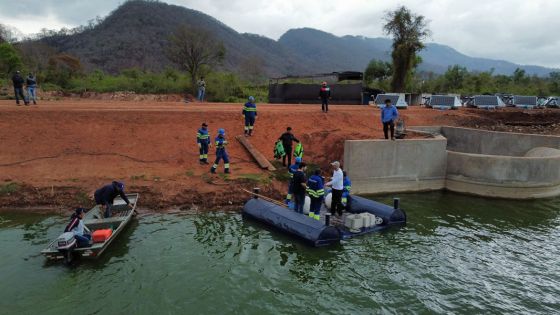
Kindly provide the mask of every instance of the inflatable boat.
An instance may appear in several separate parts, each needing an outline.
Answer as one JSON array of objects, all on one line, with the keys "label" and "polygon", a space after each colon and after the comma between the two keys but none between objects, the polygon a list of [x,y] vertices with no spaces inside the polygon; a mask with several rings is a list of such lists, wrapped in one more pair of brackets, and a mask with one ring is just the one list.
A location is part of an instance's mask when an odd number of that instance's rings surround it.
[{"label": "inflatable boat", "polygon": [[255,194],[253,198],[246,202],[243,209],[243,216],[260,222],[277,229],[285,233],[299,238],[316,247],[328,245],[350,238],[383,230],[393,226],[405,225],[406,221],[406,212],[399,207],[399,199],[395,199],[393,207],[358,196],[349,196],[346,214],[339,220],[331,219],[325,204],[321,212],[321,220],[316,220],[305,214],[298,213],[276,203],[262,199]]}]

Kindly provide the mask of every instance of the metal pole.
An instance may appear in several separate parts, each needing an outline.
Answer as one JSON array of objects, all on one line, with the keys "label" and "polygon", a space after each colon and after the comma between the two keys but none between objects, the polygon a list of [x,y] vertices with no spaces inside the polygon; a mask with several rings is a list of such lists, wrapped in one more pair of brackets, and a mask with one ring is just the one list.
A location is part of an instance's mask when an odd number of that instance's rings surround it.
[{"label": "metal pole", "polygon": [[399,209],[400,198],[393,198],[393,203],[394,209]]},{"label": "metal pole", "polygon": [[326,213],[325,216],[325,225],[328,226],[330,225],[330,219],[331,213]]},{"label": "metal pole", "polygon": [[253,190],[254,193],[253,196],[254,199],[258,199],[258,195],[260,191],[260,188],[256,187]]}]

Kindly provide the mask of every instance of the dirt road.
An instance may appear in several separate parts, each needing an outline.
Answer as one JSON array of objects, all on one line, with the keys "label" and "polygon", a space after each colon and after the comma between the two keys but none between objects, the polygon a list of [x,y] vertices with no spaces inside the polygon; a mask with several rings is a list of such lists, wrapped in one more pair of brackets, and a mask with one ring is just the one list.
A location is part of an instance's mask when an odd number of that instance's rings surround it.
[{"label": "dirt road", "polygon": [[[212,209],[227,206],[239,206],[247,197],[239,187],[251,188],[256,185],[263,187],[264,192],[280,199],[286,183],[275,180],[275,175],[260,169],[233,136],[243,134],[242,104],[225,104],[203,103],[65,100],[42,102],[36,106],[15,106],[12,101],[0,101],[0,208],[34,206],[59,208],[92,205],[88,196],[98,187],[114,179],[123,180],[127,185],[127,191],[140,191],[142,207],[167,208],[171,207]],[[254,136],[249,140],[272,161],[274,142],[287,126],[292,126],[295,135],[304,143],[306,161],[326,167],[329,161],[342,159],[344,139],[382,138],[379,110],[368,106],[332,106],[329,114],[323,114],[318,105],[280,105],[258,104],[258,115]],[[218,128],[224,128],[230,143],[228,150],[231,157],[232,176],[226,177],[220,175],[210,176],[208,166],[199,165],[195,133],[202,122],[207,122],[213,138]],[[495,122],[488,113],[475,110],[439,111],[416,107],[400,111],[408,125],[458,125],[477,126],[490,129]],[[549,122],[560,121],[559,111],[553,112],[539,111]],[[502,125],[511,116],[526,115],[521,111],[514,111],[501,118]],[[210,159],[216,157],[211,149]]]}]

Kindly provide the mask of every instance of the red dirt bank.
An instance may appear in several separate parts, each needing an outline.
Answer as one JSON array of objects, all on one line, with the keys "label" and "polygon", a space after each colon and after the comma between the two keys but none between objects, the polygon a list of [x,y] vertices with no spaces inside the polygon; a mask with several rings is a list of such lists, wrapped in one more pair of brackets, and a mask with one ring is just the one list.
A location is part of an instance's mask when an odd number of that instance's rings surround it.
[{"label": "red dirt bank", "polygon": [[[278,199],[284,194],[285,184],[273,179],[273,174],[258,168],[249,155],[235,139],[235,135],[242,134],[241,104],[230,104],[163,102],[135,102],[86,100],[43,101],[39,106],[17,107],[10,101],[0,101],[0,208],[45,207],[60,209],[79,205],[90,206],[92,202],[88,198],[96,188],[117,178],[127,183],[127,191],[141,192],[140,207],[153,209],[172,208],[191,208],[214,209],[224,207],[239,207],[248,196],[240,188],[250,189],[257,184],[265,194]],[[272,148],[275,140],[289,125],[304,145],[306,161],[327,167],[329,161],[342,159],[344,139],[382,138],[378,109],[366,106],[333,106],[328,114],[321,113],[318,106],[282,105],[259,105],[255,133],[250,140],[267,158],[273,159]],[[546,122],[540,130],[546,133],[559,133],[560,111],[541,110],[529,112],[507,110],[496,112],[471,110],[441,111],[413,107],[400,112],[408,125],[462,125],[490,129],[532,130],[542,122]],[[225,178],[220,175],[210,176],[209,167],[198,165],[198,152],[195,140],[196,131],[202,122],[207,122],[213,137],[218,128],[225,128],[230,144],[228,150],[231,156],[232,176]],[[210,160],[215,157],[211,149]]]}]

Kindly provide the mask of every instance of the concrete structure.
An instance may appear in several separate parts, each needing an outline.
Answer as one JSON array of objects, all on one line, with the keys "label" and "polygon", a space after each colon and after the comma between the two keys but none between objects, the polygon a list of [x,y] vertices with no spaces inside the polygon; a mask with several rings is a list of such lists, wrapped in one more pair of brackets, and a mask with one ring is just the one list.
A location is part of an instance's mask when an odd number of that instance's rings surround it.
[{"label": "concrete structure", "polygon": [[536,198],[560,195],[560,137],[485,131],[465,128],[447,127],[414,127],[415,131],[433,135],[431,139],[416,139],[396,141],[374,140],[346,141],[344,158],[345,168],[353,182],[353,193],[377,193],[447,189],[454,191],[486,196],[508,198]]}]

